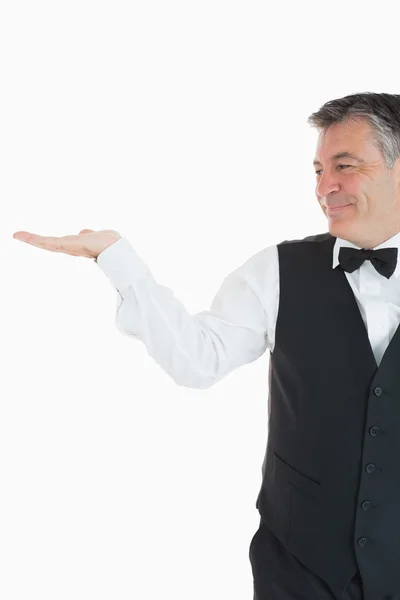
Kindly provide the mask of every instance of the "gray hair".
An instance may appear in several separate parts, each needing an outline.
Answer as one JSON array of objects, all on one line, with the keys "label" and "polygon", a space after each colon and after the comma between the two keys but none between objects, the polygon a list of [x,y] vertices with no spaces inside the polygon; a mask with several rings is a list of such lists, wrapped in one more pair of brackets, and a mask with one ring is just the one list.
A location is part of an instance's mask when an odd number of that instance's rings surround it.
[{"label": "gray hair", "polygon": [[312,113],[306,122],[319,130],[325,131],[332,124],[351,121],[365,120],[372,128],[372,141],[381,154],[387,169],[392,169],[396,160],[400,157],[400,95],[395,94],[366,92],[346,96],[342,98],[328,101],[316,112]]}]

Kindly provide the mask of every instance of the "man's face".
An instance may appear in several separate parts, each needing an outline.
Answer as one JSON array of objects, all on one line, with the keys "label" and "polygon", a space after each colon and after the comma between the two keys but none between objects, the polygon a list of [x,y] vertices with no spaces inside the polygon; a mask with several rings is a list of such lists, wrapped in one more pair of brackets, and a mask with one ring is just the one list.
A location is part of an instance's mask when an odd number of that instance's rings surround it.
[{"label": "man's face", "polygon": [[[386,168],[381,154],[372,141],[370,124],[360,118],[357,122],[339,123],[332,125],[319,135],[315,158],[316,195],[322,209],[327,218],[331,235],[348,240],[361,247],[373,248],[400,231],[400,158],[391,171]],[[346,156],[336,159],[332,158],[336,153],[348,152],[361,160]],[[347,206],[336,210],[329,209],[343,205]]]}]

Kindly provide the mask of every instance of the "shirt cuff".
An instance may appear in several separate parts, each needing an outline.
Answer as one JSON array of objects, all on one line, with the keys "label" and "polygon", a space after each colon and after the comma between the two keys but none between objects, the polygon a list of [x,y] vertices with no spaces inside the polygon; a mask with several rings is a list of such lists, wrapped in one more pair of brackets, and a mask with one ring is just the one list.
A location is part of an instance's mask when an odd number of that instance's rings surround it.
[{"label": "shirt cuff", "polygon": [[117,290],[122,290],[130,285],[136,280],[145,276],[149,273],[149,269],[125,237],[120,238],[99,254],[95,262],[110,280]]}]

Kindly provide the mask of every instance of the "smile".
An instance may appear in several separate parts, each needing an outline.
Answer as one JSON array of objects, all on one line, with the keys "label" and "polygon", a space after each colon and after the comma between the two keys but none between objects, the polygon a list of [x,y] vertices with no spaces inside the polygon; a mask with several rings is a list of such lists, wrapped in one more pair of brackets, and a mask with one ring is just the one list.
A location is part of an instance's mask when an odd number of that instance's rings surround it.
[{"label": "smile", "polygon": [[333,207],[329,208],[329,206],[326,211],[328,215],[329,214],[335,214],[343,210],[349,206],[351,205],[342,205],[344,206]]}]

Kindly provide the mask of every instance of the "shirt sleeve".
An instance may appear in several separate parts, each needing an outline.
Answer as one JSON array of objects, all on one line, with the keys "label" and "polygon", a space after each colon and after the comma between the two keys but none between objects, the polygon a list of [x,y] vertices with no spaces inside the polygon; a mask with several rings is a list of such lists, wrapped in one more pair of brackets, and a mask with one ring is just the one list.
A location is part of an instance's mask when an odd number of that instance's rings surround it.
[{"label": "shirt sleeve", "polygon": [[[208,388],[240,366],[257,360],[268,348],[268,316],[265,307],[265,292],[260,285],[269,281],[264,272],[276,257],[271,246],[258,253],[232,272],[224,279],[211,304],[210,309],[191,315],[169,288],[158,283],[147,266],[126,238],[123,237],[99,254],[96,263],[109,279],[117,292],[117,306],[116,327],[122,333],[143,342],[148,353],[177,384],[186,387],[201,389]],[[276,287],[271,292],[276,294]]]}]

